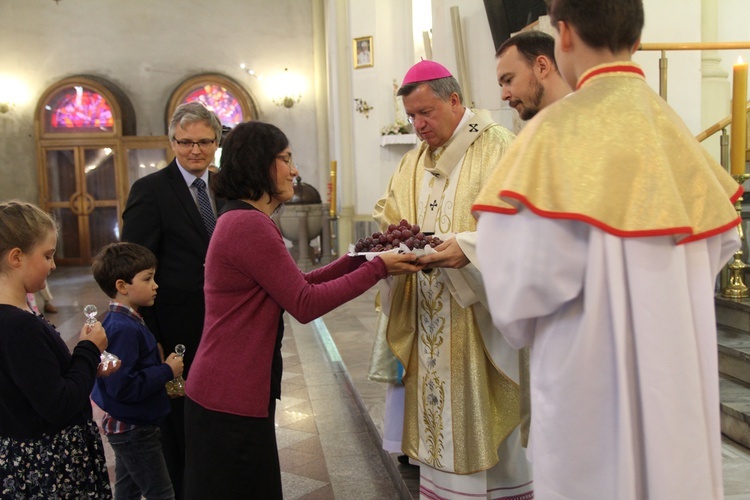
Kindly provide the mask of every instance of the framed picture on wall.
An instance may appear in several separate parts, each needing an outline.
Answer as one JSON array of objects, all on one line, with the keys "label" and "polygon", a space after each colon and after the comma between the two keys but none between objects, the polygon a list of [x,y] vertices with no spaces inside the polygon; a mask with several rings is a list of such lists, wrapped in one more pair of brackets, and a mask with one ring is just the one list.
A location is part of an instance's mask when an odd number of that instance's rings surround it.
[{"label": "framed picture on wall", "polygon": [[354,68],[357,69],[365,68],[374,66],[373,45],[373,36],[368,36],[366,37],[353,38],[353,50]]}]

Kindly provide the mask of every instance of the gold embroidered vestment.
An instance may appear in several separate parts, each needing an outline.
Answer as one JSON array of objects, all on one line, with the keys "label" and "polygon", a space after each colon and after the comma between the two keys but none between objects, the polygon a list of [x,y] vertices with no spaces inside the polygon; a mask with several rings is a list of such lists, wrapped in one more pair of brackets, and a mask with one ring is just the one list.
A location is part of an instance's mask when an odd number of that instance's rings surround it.
[{"label": "gold embroidered vestment", "polygon": [[[519,386],[501,371],[487,354],[473,310],[478,304],[463,309],[452,297],[443,280],[439,268],[430,273],[395,277],[386,333],[388,345],[404,366],[405,404],[403,450],[406,454],[436,469],[461,474],[469,474],[488,469],[498,462],[497,448],[519,423]],[[459,134],[468,134],[470,126],[480,122],[479,135],[470,146],[457,133],[442,154],[459,160],[463,155],[463,162],[454,168],[461,170],[448,181],[440,204],[435,231],[437,235],[476,231],[476,223],[470,211],[472,203],[513,138],[513,134],[501,126],[488,122],[482,131],[481,119],[489,120],[488,114],[480,111]],[[425,216],[419,212],[421,190],[434,179],[424,180],[426,166],[431,170],[435,169],[427,144],[423,144],[405,155],[393,176],[384,203],[376,207],[375,218],[383,228],[402,219],[419,223]],[[466,150],[457,153],[451,144],[459,144]]]}]

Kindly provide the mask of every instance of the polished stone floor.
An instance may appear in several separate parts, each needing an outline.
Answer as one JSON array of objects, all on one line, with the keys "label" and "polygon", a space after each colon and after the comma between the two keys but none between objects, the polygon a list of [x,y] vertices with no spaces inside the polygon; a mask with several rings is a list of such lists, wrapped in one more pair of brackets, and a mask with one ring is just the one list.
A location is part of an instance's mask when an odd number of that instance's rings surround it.
[{"label": "polished stone floor", "polygon": [[[394,457],[380,450],[385,389],[382,384],[369,381],[366,377],[375,324],[374,289],[305,326],[287,316],[283,347],[284,369],[281,400],[277,406],[276,418],[284,494],[285,499],[377,499],[418,498],[418,468],[399,464]],[[84,320],[82,309],[91,302],[104,312],[109,301],[95,284],[87,268],[64,267],[54,271],[49,280],[59,312],[48,316],[72,347]],[[722,445],[725,494],[727,499],[750,500],[750,451],[726,440]],[[108,462],[112,463],[112,453],[108,448]]]}]

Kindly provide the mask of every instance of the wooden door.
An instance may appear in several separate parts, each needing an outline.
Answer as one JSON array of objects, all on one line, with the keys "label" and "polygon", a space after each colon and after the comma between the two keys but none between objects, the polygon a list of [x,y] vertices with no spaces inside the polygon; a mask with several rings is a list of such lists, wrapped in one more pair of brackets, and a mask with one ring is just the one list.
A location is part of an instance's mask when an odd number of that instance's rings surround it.
[{"label": "wooden door", "polygon": [[119,223],[118,194],[119,190],[116,146],[112,144],[44,147],[42,152],[43,160],[42,192],[46,210],[54,215],[60,224],[56,260],[63,265],[89,265],[93,256],[104,246],[119,239]]}]

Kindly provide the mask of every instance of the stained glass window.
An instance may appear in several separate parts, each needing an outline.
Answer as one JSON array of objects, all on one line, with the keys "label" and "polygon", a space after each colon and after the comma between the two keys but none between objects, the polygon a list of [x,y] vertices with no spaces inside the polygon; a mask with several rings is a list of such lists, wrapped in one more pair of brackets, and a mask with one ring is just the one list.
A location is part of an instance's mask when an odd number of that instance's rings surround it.
[{"label": "stained glass window", "polygon": [[218,84],[206,84],[198,87],[188,93],[183,102],[199,101],[217,114],[222,124],[232,128],[243,121],[243,113],[240,104],[235,96],[225,87]]},{"label": "stained glass window", "polygon": [[94,91],[76,85],[71,87],[65,88],[56,94],[45,107],[46,119],[46,131],[51,132],[64,132],[68,131],[83,132],[109,132],[113,130],[114,124],[114,119],[111,106],[104,96]]}]

